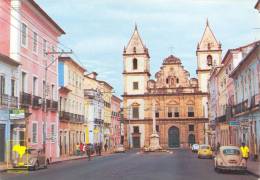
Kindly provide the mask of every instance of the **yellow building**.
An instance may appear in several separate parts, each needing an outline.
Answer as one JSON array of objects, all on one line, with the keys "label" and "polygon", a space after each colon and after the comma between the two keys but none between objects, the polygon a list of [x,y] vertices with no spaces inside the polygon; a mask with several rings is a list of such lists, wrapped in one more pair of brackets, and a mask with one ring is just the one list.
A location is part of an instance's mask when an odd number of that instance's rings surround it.
[{"label": "yellow building", "polygon": [[66,156],[75,154],[76,150],[76,145],[80,143],[85,143],[85,131],[86,125],[84,113],[84,90],[83,92],[84,84],[84,75],[85,69],[70,57],[59,57],[59,115],[60,123],[59,127],[60,131],[60,140],[59,138],[60,146],[60,156]]}]

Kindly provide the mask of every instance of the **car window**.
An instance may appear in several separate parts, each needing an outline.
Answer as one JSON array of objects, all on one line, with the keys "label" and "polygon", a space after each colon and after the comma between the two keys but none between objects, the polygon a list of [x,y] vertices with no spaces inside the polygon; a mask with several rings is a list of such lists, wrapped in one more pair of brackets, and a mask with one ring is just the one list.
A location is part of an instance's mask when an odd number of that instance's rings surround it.
[{"label": "car window", "polygon": [[200,149],[210,149],[210,147],[208,146],[200,146]]},{"label": "car window", "polygon": [[224,149],[223,152],[224,155],[240,155],[240,150],[236,149]]}]

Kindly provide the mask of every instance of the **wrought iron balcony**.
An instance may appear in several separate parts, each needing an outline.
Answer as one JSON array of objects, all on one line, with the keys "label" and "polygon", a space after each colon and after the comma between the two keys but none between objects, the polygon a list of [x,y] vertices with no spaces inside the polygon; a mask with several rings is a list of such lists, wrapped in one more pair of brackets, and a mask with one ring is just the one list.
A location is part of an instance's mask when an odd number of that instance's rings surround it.
[{"label": "wrought iron balcony", "polygon": [[42,105],[42,98],[38,96],[33,96],[33,100],[32,104],[33,108],[40,108]]},{"label": "wrought iron balcony", "polygon": [[69,121],[70,119],[70,113],[65,111],[61,111],[59,114],[59,118],[60,120],[64,120]]},{"label": "wrought iron balcony", "polygon": [[21,105],[27,107],[32,104],[32,98],[31,94],[23,92],[21,92],[21,99],[20,97],[21,101]]},{"label": "wrought iron balcony", "polygon": [[238,113],[246,112],[248,109],[248,100],[246,100],[234,106],[235,110],[235,114],[240,114]]},{"label": "wrought iron balcony", "polygon": [[13,96],[10,96],[5,94],[1,94],[0,97],[0,105],[2,106],[4,106],[9,107],[7,106],[14,108],[18,106],[18,98]]}]

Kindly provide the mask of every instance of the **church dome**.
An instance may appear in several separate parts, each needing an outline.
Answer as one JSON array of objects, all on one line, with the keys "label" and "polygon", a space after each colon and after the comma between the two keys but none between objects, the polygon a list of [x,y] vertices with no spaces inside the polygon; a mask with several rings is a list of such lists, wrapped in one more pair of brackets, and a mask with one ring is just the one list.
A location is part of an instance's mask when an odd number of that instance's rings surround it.
[{"label": "church dome", "polygon": [[170,55],[170,56],[165,59],[164,59],[163,63],[164,65],[169,64],[181,64],[181,60],[178,58],[172,55]]}]

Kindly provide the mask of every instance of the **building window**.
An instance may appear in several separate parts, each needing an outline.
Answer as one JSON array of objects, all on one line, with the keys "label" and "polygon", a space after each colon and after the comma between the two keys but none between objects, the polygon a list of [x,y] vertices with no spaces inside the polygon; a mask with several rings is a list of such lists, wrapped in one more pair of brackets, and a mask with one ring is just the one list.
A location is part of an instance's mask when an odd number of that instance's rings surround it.
[{"label": "building window", "polygon": [[5,94],[5,77],[4,76],[0,76],[0,94]]},{"label": "building window", "polygon": [[43,81],[43,86],[42,84],[43,88],[43,92],[42,90],[43,94],[43,97],[45,97],[45,94],[47,90],[46,89],[46,83],[47,82]]},{"label": "building window", "polygon": [[37,95],[37,77],[33,77],[33,95]]},{"label": "building window", "polygon": [[133,82],[133,88],[134,90],[138,90],[139,86],[138,88],[138,82]]},{"label": "building window", "polygon": [[166,78],[166,84],[170,83],[169,82],[169,78]]},{"label": "building window", "polygon": [[194,125],[189,125],[189,131],[194,131]]},{"label": "building window", "polygon": [[213,56],[209,55],[207,57],[207,64],[208,66],[212,66],[212,57]]},{"label": "building window", "polygon": [[46,52],[47,54],[47,40],[43,39],[43,56],[46,57],[47,56]]},{"label": "building window", "polygon": [[179,109],[180,108],[176,107],[174,109],[174,117],[179,117]]},{"label": "building window", "polygon": [[159,130],[159,125],[156,125],[156,132],[159,132],[160,128]]},{"label": "building window", "polygon": [[52,63],[55,59],[54,52],[55,52],[55,48],[56,47],[52,46],[51,59]]},{"label": "building window", "polygon": [[158,118],[159,118],[160,114],[159,116],[159,111],[156,111],[155,113],[155,117]]},{"label": "building window", "polygon": [[52,84],[51,87],[51,100],[55,100],[54,99],[55,93],[54,95],[55,91],[55,85]]},{"label": "building window", "polygon": [[37,53],[38,47],[38,34],[35,32],[33,32],[33,52]]},{"label": "building window", "polygon": [[132,107],[133,118],[138,119],[139,117],[139,107]]},{"label": "building window", "polygon": [[32,143],[37,143],[37,134],[38,136],[37,132],[38,133],[37,124],[38,123],[32,123]]},{"label": "building window", "polygon": [[173,115],[173,111],[172,107],[168,107],[168,117],[172,117]]},{"label": "building window", "polygon": [[194,117],[194,110],[193,106],[189,106],[188,109],[188,117]]},{"label": "building window", "polygon": [[15,97],[14,96],[16,95],[15,90],[15,80],[13,79],[11,79],[11,96]]},{"label": "building window", "polygon": [[26,47],[28,43],[28,28],[26,24],[22,23],[21,28],[21,42],[22,46]]},{"label": "building window", "polygon": [[135,133],[139,133],[139,126],[134,126],[133,129],[134,134]]},{"label": "building window", "polygon": [[51,141],[54,142],[55,142],[55,124],[51,124]]},{"label": "building window", "polygon": [[138,62],[136,58],[134,59],[133,60],[133,70],[137,70],[138,68]]},{"label": "building window", "polygon": [[179,78],[177,78],[176,81],[177,85],[179,82]]},{"label": "building window", "polygon": [[24,72],[22,72],[22,83],[21,88],[22,92],[25,92],[26,90],[26,86],[25,88],[26,84],[26,73]]}]

